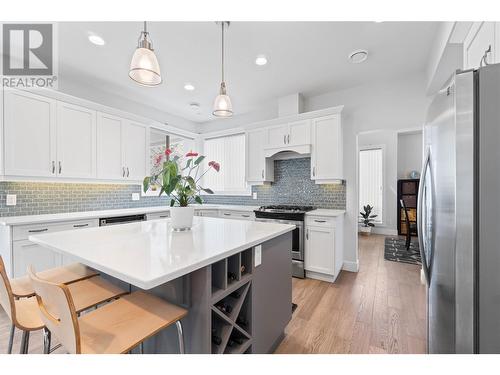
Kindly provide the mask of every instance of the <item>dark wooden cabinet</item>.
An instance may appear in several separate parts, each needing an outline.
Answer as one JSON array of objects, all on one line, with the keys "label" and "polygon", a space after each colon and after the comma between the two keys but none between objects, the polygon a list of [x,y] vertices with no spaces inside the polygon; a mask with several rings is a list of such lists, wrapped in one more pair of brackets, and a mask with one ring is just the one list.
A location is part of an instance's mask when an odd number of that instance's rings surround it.
[{"label": "dark wooden cabinet", "polygon": [[[410,221],[416,223],[417,219],[417,210],[419,182],[419,179],[399,179],[397,186],[397,201],[398,213],[397,217],[398,235],[405,235],[407,231],[404,209],[401,207],[400,200],[402,199],[406,206],[408,213],[408,217]],[[419,233],[413,232],[412,235],[416,236]]]}]

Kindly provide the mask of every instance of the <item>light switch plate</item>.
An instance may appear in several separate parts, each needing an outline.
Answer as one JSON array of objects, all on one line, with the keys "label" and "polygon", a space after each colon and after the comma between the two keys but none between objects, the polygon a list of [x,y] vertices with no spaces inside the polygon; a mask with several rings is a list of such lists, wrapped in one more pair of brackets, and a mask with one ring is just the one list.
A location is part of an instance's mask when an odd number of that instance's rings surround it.
[{"label": "light switch plate", "polygon": [[17,203],[17,195],[13,194],[7,194],[6,197],[6,205],[9,206],[15,206]]},{"label": "light switch plate", "polygon": [[139,193],[132,193],[132,200],[134,201],[138,201],[140,200],[140,196]]},{"label": "light switch plate", "polygon": [[252,197],[254,200],[257,199],[257,192],[253,192],[255,193],[252,193]]},{"label": "light switch plate", "polygon": [[255,246],[255,250],[254,265],[255,267],[259,266],[262,262],[262,245],[257,245],[259,246]]}]

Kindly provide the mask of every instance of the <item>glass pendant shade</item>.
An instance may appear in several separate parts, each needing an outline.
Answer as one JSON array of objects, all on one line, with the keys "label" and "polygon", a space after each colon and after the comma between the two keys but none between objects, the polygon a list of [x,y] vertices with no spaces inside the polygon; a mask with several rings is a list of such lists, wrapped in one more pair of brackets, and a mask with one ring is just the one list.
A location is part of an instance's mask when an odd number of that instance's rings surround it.
[{"label": "glass pendant shade", "polygon": [[139,46],[135,51],[131,61],[129,75],[130,78],[139,83],[144,85],[151,86],[159,85],[162,81],[159,64],[153,50]]},{"label": "glass pendant shade", "polygon": [[226,93],[225,83],[222,81],[219,95],[215,98],[213,110],[213,115],[217,117],[231,117],[233,113],[231,99]]}]

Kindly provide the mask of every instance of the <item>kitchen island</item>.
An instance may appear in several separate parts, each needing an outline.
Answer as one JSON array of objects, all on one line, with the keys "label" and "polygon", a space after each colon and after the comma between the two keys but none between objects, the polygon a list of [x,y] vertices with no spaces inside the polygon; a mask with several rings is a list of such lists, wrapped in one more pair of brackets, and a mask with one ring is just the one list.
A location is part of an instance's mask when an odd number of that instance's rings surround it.
[{"label": "kitchen island", "polygon": [[[34,235],[29,240],[60,254],[69,260],[80,262],[101,272],[103,276],[131,290],[142,289],[187,308],[189,312],[184,322],[186,347],[187,353],[268,353],[273,351],[283,337],[285,328],[291,318],[291,259],[292,225],[213,218],[195,217],[193,228],[185,232],[173,232],[168,219]],[[178,345],[175,330],[170,328],[145,341],[145,353],[175,353]]]}]

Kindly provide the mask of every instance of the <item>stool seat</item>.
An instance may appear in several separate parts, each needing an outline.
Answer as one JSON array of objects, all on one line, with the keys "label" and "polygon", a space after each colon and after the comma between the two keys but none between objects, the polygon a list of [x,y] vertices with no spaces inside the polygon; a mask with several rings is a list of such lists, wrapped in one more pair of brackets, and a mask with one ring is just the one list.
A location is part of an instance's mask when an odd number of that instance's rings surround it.
[{"label": "stool seat", "polygon": [[[45,280],[60,284],[67,284],[86,279],[99,275],[99,273],[92,269],[80,263],[76,263],[46,270],[38,273],[39,276]],[[12,292],[15,298],[20,298],[34,296],[35,292],[31,284],[31,282],[28,276],[22,277],[10,280]]]},{"label": "stool seat", "polygon": [[[106,301],[122,296],[128,293],[126,291],[105,280],[100,277],[92,277],[92,278],[69,284],[68,287],[72,295],[76,312],[79,313]],[[32,331],[42,329],[45,325],[41,318],[38,303],[35,297],[28,297],[19,299],[14,301],[16,310],[16,317],[19,328],[25,331]]]},{"label": "stool seat", "polygon": [[78,319],[81,341],[81,353],[118,354],[127,352],[148,338],[165,328],[175,323],[187,315],[187,310],[167,302],[155,296],[138,290],[98,309],[88,313]]}]

